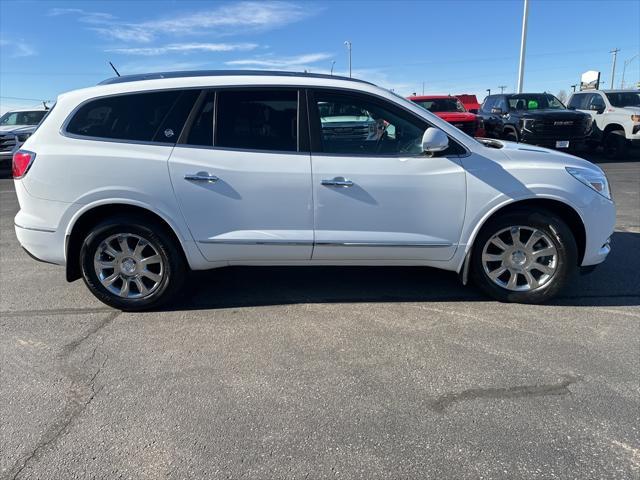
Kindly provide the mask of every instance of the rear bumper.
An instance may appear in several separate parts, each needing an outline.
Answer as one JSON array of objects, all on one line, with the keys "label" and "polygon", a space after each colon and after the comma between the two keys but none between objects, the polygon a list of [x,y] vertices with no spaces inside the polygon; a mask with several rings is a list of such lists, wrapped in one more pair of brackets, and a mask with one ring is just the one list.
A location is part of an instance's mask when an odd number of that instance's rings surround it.
[{"label": "rear bumper", "polygon": [[35,228],[31,228],[15,224],[15,232],[18,240],[23,249],[32,257],[39,261],[61,265],[65,264],[64,240],[60,249],[59,232]]}]

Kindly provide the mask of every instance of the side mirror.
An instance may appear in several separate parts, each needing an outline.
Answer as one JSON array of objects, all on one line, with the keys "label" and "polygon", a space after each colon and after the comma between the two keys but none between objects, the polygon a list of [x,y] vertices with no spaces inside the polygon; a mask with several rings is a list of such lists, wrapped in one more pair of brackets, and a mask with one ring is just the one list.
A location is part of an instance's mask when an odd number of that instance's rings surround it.
[{"label": "side mirror", "polygon": [[448,137],[442,130],[432,127],[428,127],[425,131],[422,138],[422,146],[423,152],[428,152],[430,153],[443,151],[447,149],[449,145]]},{"label": "side mirror", "polygon": [[478,114],[478,109],[472,108],[474,109],[469,109],[469,112],[474,114]]},{"label": "side mirror", "polygon": [[598,114],[600,114],[604,112],[604,107],[595,105],[590,105],[589,108],[589,110],[594,111]]},{"label": "side mirror", "polygon": [[500,115],[504,113],[501,108],[499,108],[495,107],[491,109],[491,113]]}]

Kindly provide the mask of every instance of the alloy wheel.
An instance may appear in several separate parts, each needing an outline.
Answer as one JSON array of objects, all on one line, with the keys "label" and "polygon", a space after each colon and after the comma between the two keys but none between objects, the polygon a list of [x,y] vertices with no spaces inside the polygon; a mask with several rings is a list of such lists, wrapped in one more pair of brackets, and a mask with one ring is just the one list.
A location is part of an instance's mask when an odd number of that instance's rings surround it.
[{"label": "alloy wheel", "polygon": [[165,273],[164,261],[157,248],[148,240],[138,235],[127,233],[121,233],[110,236],[100,243],[94,256],[94,264],[95,272],[102,286],[116,296],[127,299],[144,298],[152,294],[160,285]]},{"label": "alloy wheel", "polygon": [[554,244],[547,234],[537,228],[525,226],[513,226],[501,230],[492,236],[485,244],[482,251],[482,265],[486,274],[492,282],[501,287],[511,291],[529,291],[545,285],[551,281],[558,268],[558,253]]}]

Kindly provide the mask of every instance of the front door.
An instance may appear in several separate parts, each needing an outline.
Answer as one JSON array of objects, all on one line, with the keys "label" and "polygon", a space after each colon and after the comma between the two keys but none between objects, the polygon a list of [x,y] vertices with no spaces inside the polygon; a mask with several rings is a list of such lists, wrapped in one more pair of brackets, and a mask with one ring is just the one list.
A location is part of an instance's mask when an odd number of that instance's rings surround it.
[{"label": "front door", "polygon": [[453,256],[459,240],[464,218],[466,198],[465,173],[460,164],[459,155],[466,153],[465,149],[451,139],[450,150],[434,156],[426,156],[421,150],[421,141],[427,122],[387,101],[366,95],[319,89],[309,95],[312,142],[313,187],[315,204],[315,235],[314,260],[448,260]]},{"label": "front door", "polygon": [[192,114],[170,158],[169,167],[173,187],[189,228],[203,255],[210,261],[255,261],[308,260],[311,256],[313,241],[313,222],[310,153],[297,132],[307,132],[306,128],[299,128],[299,92],[295,89],[266,89],[246,88],[204,92]]}]

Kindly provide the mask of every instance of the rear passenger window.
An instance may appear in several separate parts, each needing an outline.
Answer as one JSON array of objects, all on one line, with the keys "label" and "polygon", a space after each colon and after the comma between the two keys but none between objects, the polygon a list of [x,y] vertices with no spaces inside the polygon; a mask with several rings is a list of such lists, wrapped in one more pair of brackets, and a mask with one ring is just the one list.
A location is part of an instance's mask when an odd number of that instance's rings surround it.
[{"label": "rear passenger window", "polygon": [[176,141],[191,108],[199,92],[195,89],[185,91],[168,91],[130,94],[106,97],[91,101],[81,107],[72,118],[67,126],[66,131],[71,134],[91,137],[122,140],[167,142],[172,144]]},{"label": "rear passenger window", "polygon": [[298,94],[296,90],[259,90],[227,91],[223,90],[218,92],[218,97],[215,127],[215,146],[220,147],[259,150],[286,151],[297,151],[298,137],[298,122],[297,118]]}]

